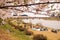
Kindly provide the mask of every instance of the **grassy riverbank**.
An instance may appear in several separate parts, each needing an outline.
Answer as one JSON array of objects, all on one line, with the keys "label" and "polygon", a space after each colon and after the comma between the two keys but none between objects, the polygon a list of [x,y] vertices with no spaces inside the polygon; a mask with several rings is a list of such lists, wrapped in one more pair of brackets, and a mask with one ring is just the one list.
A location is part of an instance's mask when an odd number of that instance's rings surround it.
[{"label": "grassy riverbank", "polygon": [[[6,40],[10,40],[11,39],[11,40],[31,40],[31,38],[29,38],[30,37],[24,34],[24,32],[22,32],[13,28],[11,25],[8,24],[5,24],[0,26],[0,35],[1,36],[0,39],[5,40],[6,39]],[[1,35],[1,33],[3,33],[3,35]],[[11,36],[9,36],[10,34]],[[2,30],[2,31],[1,30]],[[6,34],[6,35],[5,34]],[[11,38],[10,37],[11,37]],[[3,38],[3,39],[2,38]],[[6,38],[7,38],[7,39]]]}]

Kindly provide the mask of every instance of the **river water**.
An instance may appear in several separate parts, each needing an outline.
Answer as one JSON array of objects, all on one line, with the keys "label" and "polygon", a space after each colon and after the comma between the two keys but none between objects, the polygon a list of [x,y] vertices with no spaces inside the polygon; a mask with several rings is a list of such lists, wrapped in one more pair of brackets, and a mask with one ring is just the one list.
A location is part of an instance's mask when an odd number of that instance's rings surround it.
[{"label": "river water", "polygon": [[60,21],[54,20],[50,20],[38,19],[23,19],[24,22],[27,23],[38,24],[36,23],[41,24],[42,24],[42,25],[47,27],[56,29],[60,29]]}]

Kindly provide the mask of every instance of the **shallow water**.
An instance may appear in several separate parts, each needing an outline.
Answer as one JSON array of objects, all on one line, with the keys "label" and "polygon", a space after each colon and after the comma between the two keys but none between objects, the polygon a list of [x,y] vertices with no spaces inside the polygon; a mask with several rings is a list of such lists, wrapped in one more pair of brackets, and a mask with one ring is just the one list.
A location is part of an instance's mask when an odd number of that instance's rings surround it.
[{"label": "shallow water", "polygon": [[50,20],[38,19],[23,19],[24,22],[28,23],[37,24],[38,23],[43,25],[44,26],[56,29],[60,29],[60,21],[54,20]]}]

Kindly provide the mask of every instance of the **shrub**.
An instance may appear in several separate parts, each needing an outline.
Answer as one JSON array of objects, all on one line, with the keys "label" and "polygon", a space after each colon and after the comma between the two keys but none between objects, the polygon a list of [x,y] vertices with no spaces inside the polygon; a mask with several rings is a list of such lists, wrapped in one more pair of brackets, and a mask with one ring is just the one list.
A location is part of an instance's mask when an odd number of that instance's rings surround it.
[{"label": "shrub", "polygon": [[0,26],[1,24],[3,20],[4,19],[0,18]]},{"label": "shrub", "polygon": [[57,30],[53,29],[52,28],[51,32],[55,33],[59,32]]},{"label": "shrub", "polygon": [[26,29],[24,27],[20,26],[19,29],[20,31],[24,31]]},{"label": "shrub", "polygon": [[32,35],[34,33],[30,30],[26,29],[25,32],[26,35]]},{"label": "shrub", "polygon": [[33,40],[47,40],[47,37],[42,35],[43,34],[38,34],[33,36]]}]

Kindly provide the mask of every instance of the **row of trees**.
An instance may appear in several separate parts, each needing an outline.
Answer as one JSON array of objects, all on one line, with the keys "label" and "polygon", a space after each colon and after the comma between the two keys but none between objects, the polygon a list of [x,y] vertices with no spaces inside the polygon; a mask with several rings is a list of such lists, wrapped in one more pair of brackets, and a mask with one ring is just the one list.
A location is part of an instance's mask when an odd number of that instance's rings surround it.
[{"label": "row of trees", "polygon": [[[36,6],[24,6],[18,9],[15,9],[18,10],[20,12],[20,11],[22,12],[23,11],[24,12],[24,11],[28,11],[28,12],[35,13],[37,14],[44,11],[42,9],[46,10],[45,9],[48,9],[46,12],[49,15],[50,12],[55,10],[54,9],[49,9],[50,7],[48,8],[48,6],[49,4],[40,4],[40,5],[36,5]],[[32,4],[35,3],[35,0],[11,0],[14,1],[14,2],[17,5],[17,4]],[[48,1],[48,0],[46,0],[42,2]],[[0,2],[2,1],[3,2],[3,0],[1,0]],[[52,6],[54,6],[53,4]],[[14,8],[12,7],[15,10]],[[51,1],[49,0],[49,1]],[[7,0],[6,0],[7,1]],[[38,0],[37,1],[38,1]],[[40,0],[39,0],[40,1]],[[51,7],[52,8],[52,7]]]}]

